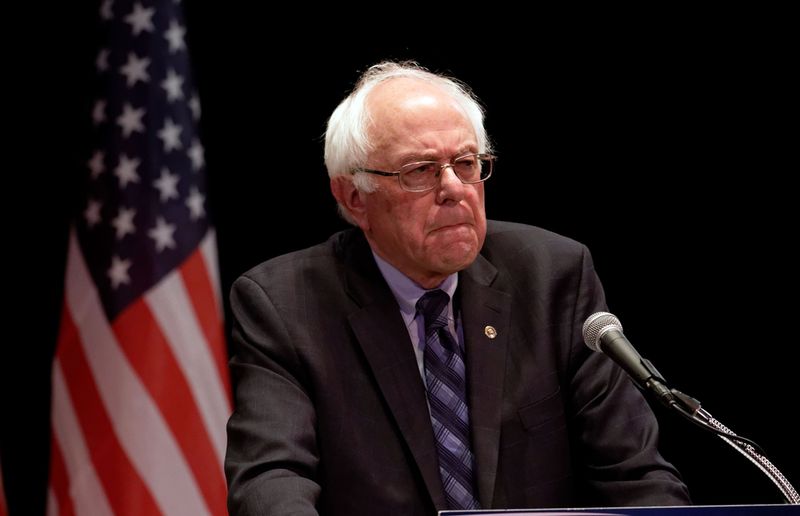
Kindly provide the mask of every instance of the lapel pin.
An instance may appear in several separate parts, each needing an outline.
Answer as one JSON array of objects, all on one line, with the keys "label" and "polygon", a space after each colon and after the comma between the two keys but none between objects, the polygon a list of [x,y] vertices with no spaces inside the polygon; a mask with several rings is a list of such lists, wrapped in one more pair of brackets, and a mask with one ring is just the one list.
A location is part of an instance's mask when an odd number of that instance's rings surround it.
[{"label": "lapel pin", "polygon": [[496,338],[497,334],[497,330],[492,326],[490,325],[486,325],[484,331],[485,335],[490,339],[492,339]]}]

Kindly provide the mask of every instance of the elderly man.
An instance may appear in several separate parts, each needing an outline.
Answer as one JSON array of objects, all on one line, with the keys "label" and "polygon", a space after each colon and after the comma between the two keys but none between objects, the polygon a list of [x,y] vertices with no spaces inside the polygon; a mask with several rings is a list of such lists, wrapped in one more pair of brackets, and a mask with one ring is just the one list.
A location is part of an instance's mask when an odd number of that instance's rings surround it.
[{"label": "elderly man", "polygon": [[585,246],[536,227],[486,220],[483,184],[495,166],[479,105],[466,86],[408,63],[386,63],[371,67],[329,119],[325,153],[331,188],[343,216],[356,226],[315,247],[267,261],[240,277],[233,286],[234,343],[231,367],[235,384],[235,411],[228,425],[227,470],[230,514],[429,515],[448,509],[687,504],[687,491],[674,468],[657,452],[657,425],[647,404],[621,370],[602,355],[593,353],[582,343],[581,326],[590,313],[605,309],[604,295]]}]

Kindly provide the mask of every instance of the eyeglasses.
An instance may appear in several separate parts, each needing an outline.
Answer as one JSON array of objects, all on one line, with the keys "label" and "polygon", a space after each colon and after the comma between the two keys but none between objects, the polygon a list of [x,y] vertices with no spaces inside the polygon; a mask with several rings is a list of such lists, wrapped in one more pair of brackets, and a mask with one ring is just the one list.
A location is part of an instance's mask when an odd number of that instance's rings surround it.
[{"label": "eyeglasses", "polygon": [[406,191],[415,192],[424,192],[434,189],[438,185],[440,176],[445,167],[450,167],[463,184],[474,184],[482,182],[489,178],[492,174],[494,161],[496,156],[484,153],[462,155],[455,158],[450,162],[442,164],[436,161],[421,161],[409,163],[402,166],[399,170],[392,172],[386,172],[363,168],[353,170],[353,173],[362,172],[383,176],[397,176],[401,187]]}]

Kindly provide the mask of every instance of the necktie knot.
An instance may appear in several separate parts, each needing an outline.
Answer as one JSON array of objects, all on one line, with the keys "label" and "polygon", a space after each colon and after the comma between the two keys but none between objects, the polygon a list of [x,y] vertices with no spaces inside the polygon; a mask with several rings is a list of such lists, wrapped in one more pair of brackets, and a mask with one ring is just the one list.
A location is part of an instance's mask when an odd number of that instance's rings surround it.
[{"label": "necktie knot", "polygon": [[450,298],[448,294],[440,289],[436,289],[425,293],[416,303],[416,308],[423,316],[426,333],[438,330],[447,326],[447,309]]}]

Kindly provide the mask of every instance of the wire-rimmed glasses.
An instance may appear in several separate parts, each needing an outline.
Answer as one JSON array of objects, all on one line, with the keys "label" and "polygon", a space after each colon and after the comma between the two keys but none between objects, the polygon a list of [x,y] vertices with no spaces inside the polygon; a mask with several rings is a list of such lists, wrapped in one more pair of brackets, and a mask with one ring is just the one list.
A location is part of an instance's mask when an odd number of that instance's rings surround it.
[{"label": "wire-rimmed glasses", "polygon": [[433,189],[438,185],[440,176],[445,167],[450,167],[458,178],[465,184],[473,184],[482,182],[489,178],[493,171],[493,163],[497,156],[485,153],[472,153],[461,155],[443,164],[436,161],[419,161],[406,164],[396,171],[392,172],[386,172],[377,170],[362,168],[354,170],[353,172],[363,172],[383,176],[397,176],[401,187],[406,191],[415,192],[425,192]]}]

